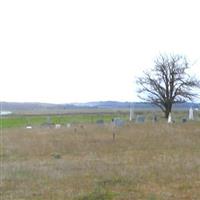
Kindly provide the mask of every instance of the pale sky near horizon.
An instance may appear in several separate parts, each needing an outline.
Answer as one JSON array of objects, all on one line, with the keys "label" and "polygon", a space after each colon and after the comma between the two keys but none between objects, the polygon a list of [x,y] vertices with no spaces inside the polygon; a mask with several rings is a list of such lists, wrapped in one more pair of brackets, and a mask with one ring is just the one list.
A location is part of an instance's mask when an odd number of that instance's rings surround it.
[{"label": "pale sky near horizon", "polygon": [[161,53],[175,53],[182,54],[188,57],[194,64],[192,71],[197,77],[200,77],[200,21],[200,1],[196,0],[107,0],[73,0],[69,1],[61,0],[2,0],[0,3],[0,69],[1,73],[0,84],[0,101],[31,102],[44,102],[59,103],[82,102],[106,100],[129,101],[137,101],[135,78],[140,75],[143,70],[153,67],[153,60]]}]

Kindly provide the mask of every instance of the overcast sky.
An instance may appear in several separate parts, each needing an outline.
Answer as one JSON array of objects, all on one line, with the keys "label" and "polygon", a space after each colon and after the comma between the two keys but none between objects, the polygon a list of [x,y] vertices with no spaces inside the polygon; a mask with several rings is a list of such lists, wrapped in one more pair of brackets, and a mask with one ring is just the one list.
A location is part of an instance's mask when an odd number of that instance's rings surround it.
[{"label": "overcast sky", "polygon": [[63,0],[1,0],[0,5],[0,95],[1,101],[17,101],[65,103],[70,102],[81,102],[105,100],[132,101],[137,101],[135,78],[141,74],[142,70],[149,68],[153,66],[153,61],[159,53],[176,53],[185,55],[194,63],[193,72],[200,77],[200,21],[200,0],[132,0],[128,1],[124,0],[69,0],[71,1]]}]

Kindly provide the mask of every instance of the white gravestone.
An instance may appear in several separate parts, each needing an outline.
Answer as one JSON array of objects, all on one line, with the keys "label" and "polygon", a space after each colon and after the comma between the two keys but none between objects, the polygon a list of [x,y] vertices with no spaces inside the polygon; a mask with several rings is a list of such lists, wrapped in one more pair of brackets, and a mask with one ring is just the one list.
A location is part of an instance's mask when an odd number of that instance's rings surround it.
[{"label": "white gravestone", "polygon": [[61,124],[55,124],[55,128],[57,129],[61,128]]},{"label": "white gravestone", "polygon": [[189,120],[194,120],[194,113],[192,108],[190,108],[189,111]]},{"label": "white gravestone", "polygon": [[130,108],[130,114],[129,119],[131,122],[134,118],[134,112],[133,108]]},{"label": "white gravestone", "polygon": [[172,117],[170,112],[168,118],[168,123],[172,123]]},{"label": "white gravestone", "polygon": [[70,128],[71,126],[71,124],[69,123],[67,123],[67,128]]}]

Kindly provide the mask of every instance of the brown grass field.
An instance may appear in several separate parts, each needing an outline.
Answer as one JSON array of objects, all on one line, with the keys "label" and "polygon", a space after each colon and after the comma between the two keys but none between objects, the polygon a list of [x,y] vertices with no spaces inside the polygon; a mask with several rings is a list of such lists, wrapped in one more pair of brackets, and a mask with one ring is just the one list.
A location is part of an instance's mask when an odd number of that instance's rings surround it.
[{"label": "brown grass field", "polygon": [[90,124],[76,125],[76,127],[55,129],[41,128],[35,128],[28,130],[22,128],[14,129],[3,129],[1,137],[1,177],[0,190],[1,200],[113,200],[200,200],[200,122],[180,124],[167,124],[162,122],[155,124],[150,123],[142,124],[128,124],[118,130],[114,142],[112,136],[112,129],[109,125],[102,127]]}]

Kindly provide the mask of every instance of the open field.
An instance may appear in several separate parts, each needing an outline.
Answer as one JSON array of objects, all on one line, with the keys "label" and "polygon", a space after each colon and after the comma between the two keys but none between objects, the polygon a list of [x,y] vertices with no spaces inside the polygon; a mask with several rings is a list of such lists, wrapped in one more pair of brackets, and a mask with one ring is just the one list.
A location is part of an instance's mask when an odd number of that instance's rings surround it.
[{"label": "open field", "polygon": [[111,113],[90,113],[86,114],[82,113],[77,113],[79,114],[55,115],[21,115],[7,116],[1,119],[2,123],[1,124],[2,128],[14,128],[18,127],[19,128],[28,126],[26,125],[31,125],[36,127],[41,126],[46,123],[47,123],[48,119],[49,118],[52,124],[56,124],[58,123],[64,125],[68,123],[76,123],[74,124],[81,123],[96,123],[97,120],[102,119],[106,122],[110,122],[113,118],[117,116],[125,120],[128,120],[128,114],[126,113],[117,113],[119,114]]},{"label": "open field", "polygon": [[38,127],[28,130],[21,128],[16,128],[2,129],[1,148],[0,154],[2,163],[1,168],[1,180],[0,191],[1,199],[10,200],[83,200],[159,200],[199,200],[200,196],[200,122],[191,122],[183,124],[173,124],[169,125],[165,123],[160,122],[155,124],[150,123],[140,124],[127,124],[117,131],[116,139],[113,142],[112,135],[112,129],[109,124],[102,126],[86,123],[82,125],[75,124],[70,128],[65,127],[58,129],[42,128]]}]

